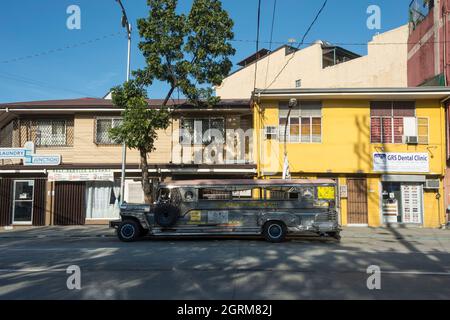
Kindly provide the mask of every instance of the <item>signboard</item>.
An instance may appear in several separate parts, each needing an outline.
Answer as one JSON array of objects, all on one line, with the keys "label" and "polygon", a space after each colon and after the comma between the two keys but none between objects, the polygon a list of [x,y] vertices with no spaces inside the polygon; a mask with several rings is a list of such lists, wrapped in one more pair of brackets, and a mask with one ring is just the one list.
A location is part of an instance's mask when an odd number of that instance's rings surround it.
[{"label": "signboard", "polygon": [[29,141],[25,143],[23,148],[0,148],[0,160],[11,160],[22,159],[24,166],[58,166],[61,162],[61,155],[39,155],[35,154],[35,147],[33,142]]},{"label": "signboard", "polygon": [[22,159],[25,158],[25,154],[26,150],[23,148],[0,148],[0,160],[18,159]]},{"label": "signboard", "polygon": [[84,181],[114,181],[114,175],[113,171],[109,170],[97,170],[81,169],[79,170],[53,170],[48,172],[48,180],[51,181],[79,181],[77,182]]},{"label": "signboard", "polygon": [[429,153],[373,153],[373,172],[402,172],[407,173],[411,172],[420,173],[428,173],[430,169],[429,168]]},{"label": "signboard", "polygon": [[318,187],[317,190],[317,194],[318,192],[317,198],[320,200],[334,200],[335,198],[335,188],[333,187]]},{"label": "signboard", "polygon": [[348,189],[347,185],[342,185],[339,187],[340,191],[340,197],[343,198],[347,198],[348,196]]},{"label": "signboard", "polygon": [[24,165],[35,166],[58,166],[61,162],[61,156],[59,155],[33,155],[30,157],[25,158]]}]

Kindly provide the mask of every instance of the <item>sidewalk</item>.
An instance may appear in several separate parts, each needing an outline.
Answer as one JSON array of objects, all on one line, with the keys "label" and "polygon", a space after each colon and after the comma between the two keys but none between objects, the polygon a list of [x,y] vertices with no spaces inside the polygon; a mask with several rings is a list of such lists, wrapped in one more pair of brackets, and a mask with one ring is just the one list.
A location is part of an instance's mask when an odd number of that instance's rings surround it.
[{"label": "sidewalk", "polygon": [[[393,228],[348,227],[344,227],[341,234],[343,239],[362,239],[385,240],[441,240],[450,242],[450,230],[415,228],[403,228],[399,227]],[[0,238],[44,238],[48,237],[55,238],[78,238],[101,237],[116,237],[115,230],[104,225],[100,226],[96,225],[87,225],[85,226],[56,226],[34,227],[25,227],[15,228],[11,230],[6,230],[0,227]]]}]

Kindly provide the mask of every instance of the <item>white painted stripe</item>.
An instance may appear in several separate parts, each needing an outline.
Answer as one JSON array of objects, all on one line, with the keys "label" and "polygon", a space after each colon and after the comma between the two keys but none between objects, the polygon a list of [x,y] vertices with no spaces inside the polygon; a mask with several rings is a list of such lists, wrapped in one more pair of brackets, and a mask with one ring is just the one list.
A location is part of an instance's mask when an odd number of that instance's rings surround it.
[{"label": "white painted stripe", "polygon": [[0,269],[0,273],[15,273],[19,272],[20,273],[31,273],[50,272],[64,272],[67,270],[65,269],[57,269],[39,268],[31,268],[27,269],[25,268],[23,269]]},{"label": "white painted stripe", "polygon": [[382,274],[388,274],[413,275],[433,275],[446,276],[450,276],[450,272],[437,272],[419,271],[381,271]]}]

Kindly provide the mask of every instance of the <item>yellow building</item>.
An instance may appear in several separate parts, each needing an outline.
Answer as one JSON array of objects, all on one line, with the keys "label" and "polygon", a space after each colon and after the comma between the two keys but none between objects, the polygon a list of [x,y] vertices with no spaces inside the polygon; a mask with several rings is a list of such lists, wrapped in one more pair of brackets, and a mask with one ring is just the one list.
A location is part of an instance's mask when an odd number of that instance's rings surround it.
[{"label": "yellow building", "polygon": [[258,177],[267,179],[282,177],[286,150],[291,178],[313,178],[326,177],[335,179],[338,183],[338,207],[341,225],[367,225],[375,227],[387,224],[412,224],[427,227],[439,227],[445,223],[443,180],[446,166],[446,138],[444,102],[450,95],[450,88],[423,87],[419,88],[325,89],[290,89],[256,90],[254,108],[255,155]]}]

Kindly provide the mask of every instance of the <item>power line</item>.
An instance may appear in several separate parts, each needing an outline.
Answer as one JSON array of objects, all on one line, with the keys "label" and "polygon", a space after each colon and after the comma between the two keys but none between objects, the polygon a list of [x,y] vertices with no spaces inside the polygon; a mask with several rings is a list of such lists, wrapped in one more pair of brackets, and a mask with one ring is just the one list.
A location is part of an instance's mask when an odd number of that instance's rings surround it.
[{"label": "power line", "polygon": [[[369,46],[374,45],[372,46],[393,45],[415,45],[419,44],[423,45],[428,44],[439,44],[450,43],[450,40],[446,41],[435,41],[419,42],[421,41],[415,42],[332,42],[331,45],[342,46]],[[298,44],[301,42],[275,41],[261,41],[260,39],[259,43],[274,44],[289,45]],[[233,39],[232,42],[255,43],[257,40],[243,39]],[[300,45],[312,45],[317,42],[304,42]]]},{"label": "power line", "polygon": [[116,32],[118,33],[114,33],[102,36],[88,40],[72,44],[66,45],[62,47],[56,48],[51,49],[37,53],[32,54],[15,58],[7,59],[9,60],[0,61],[0,64],[5,64],[10,63],[17,62],[47,55],[56,53],[61,52],[65,50],[72,49],[83,46],[87,45],[113,37],[120,35],[121,35],[121,32]]},{"label": "power line", "polygon": [[255,65],[254,82],[254,90],[253,90],[254,92],[256,88],[257,74],[258,60],[259,50],[259,44],[260,28],[261,10],[261,0],[258,0],[257,25],[257,32],[256,39],[257,37],[256,46],[256,61]]},{"label": "power line", "polygon": [[75,90],[57,86],[52,85],[46,82],[41,81],[18,75],[17,75],[2,71],[0,74],[0,78],[2,78],[18,82],[26,83],[26,84],[43,88],[64,91],[74,93],[78,95],[80,95],[90,97],[95,97],[97,96],[93,95],[83,92]]},{"label": "power line", "polygon": [[[316,15],[312,22],[309,26],[302,38],[301,42],[298,44],[297,49],[301,48],[300,47],[304,42],[307,36],[314,25],[318,19],[325,7],[328,1],[329,0],[325,0]],[[290,62],[294,57],[297,51],[295,51],[288,60],[273,80],[264,90],[270,87],[278,78],[285,69]]]},{"label": "power line", "polygon": [[[276,12],[277,0],[274,0],[272,12],[272,18],[270,36],[269,47],[269,51],[273,50],[272,49],[273,39],[273,35],[275,22]],[[267,81],[268,73],[270,62],[270,54],[267,60],[267,66],[266,68],[265,83],[263,84],[267,85]]]}]

